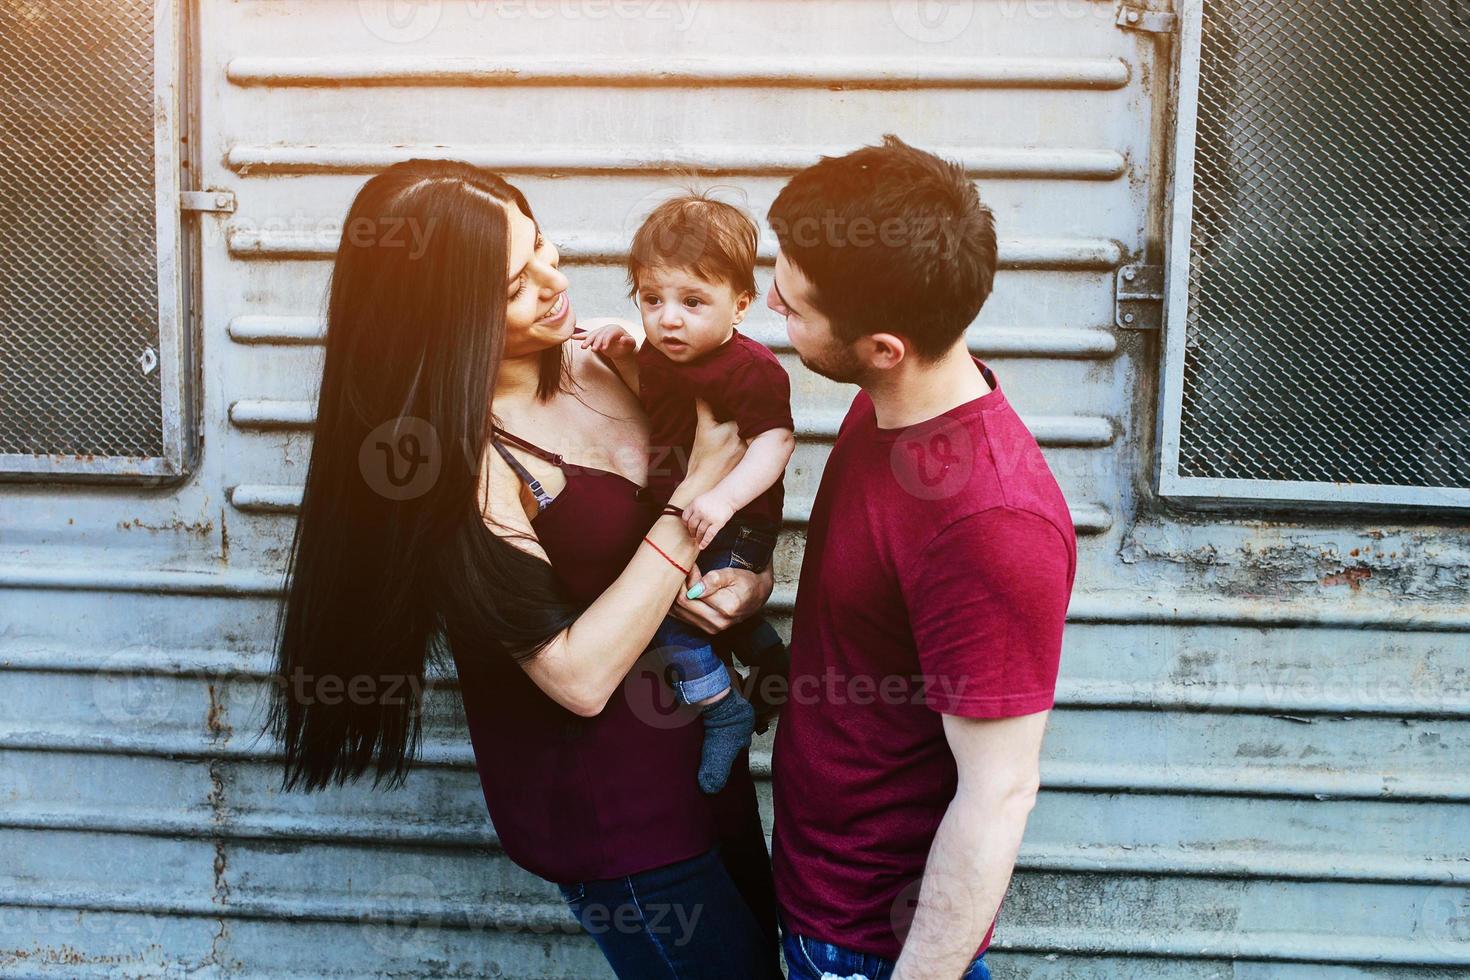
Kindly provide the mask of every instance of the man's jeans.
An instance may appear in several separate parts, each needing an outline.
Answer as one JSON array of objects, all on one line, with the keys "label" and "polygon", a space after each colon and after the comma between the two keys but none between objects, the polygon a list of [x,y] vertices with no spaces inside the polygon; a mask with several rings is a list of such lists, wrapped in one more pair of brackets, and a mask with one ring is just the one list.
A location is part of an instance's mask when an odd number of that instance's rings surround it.
[{"label": "man's jeans", "polygon": [[[870,954],[861,953],[799,935],[787,929],[783,920],[781,927],[783,951],[788,969],[788,980],[889,980],[896,963]],[[990,980],[991,975],[983,954],[971,963],[961,980]]]}]

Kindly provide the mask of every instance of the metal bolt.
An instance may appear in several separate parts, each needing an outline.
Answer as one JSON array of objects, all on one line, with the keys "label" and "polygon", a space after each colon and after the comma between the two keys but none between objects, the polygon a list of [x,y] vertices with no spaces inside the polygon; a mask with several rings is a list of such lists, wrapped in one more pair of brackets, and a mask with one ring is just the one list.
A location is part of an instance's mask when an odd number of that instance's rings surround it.
[{"label": "metal bolt", "polygon": [[228,195],[220,194],[215,199],[215,205],[218,207],[224,207],[228,206],[229,200]]},{"label": "metal bolt", "polygon": [[1135,314],[1131,313],[1126,313],[1123,318],[1125,323],[1132,323],[1136,320]]},{"label": "metal bolt", "polygon": [[1138,23],[1141,16],[1138,11],[1131,10],[1127,12],[1127,19],[1129,23]]},{"label": "metal bolt", "polygon": [[1124,273],[1124,279],[1130,282],[1136,280],[1136,271],[1132,269],[1127,269]]}]

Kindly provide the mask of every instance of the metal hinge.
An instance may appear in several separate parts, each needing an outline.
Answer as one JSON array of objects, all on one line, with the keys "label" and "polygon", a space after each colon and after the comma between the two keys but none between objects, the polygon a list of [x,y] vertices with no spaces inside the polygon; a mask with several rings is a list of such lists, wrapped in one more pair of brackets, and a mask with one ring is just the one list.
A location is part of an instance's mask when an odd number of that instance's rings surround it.
[{"label": "metal hinge", "polygon": [[1135,330],[1159,330],[1162,324],[1164,271],[1162,266],[1141,264],[1121,267],[1117,272],[1115,298],[1115,322],[1120,329]]},{"label": "metal hinge", "polygon": [[180,193],[180,210],[188,212],[234,213],[236,209],[236,199],[233,192],[225,190],[210,190],[206,191],[185,191]]},{"label": "metal hinge", "polygon": [[1149,33],[1171,35],[1177,31],[1178,17],[1174,13],[1149,9],[1141,4],[1124,0],[1119,6],[1115,23],[1119,28]]}]

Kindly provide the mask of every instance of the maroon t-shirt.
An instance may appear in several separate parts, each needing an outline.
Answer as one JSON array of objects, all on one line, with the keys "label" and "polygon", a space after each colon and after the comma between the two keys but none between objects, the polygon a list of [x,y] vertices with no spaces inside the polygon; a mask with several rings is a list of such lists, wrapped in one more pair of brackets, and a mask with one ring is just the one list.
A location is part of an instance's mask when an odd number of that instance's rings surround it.
[{"label": "maroon t-shirt", "polygon": [[792,629],[790,697],[777,728],[774,747],[774,872],[782,914],[796,933],[889,959],[897,958],[906,935],[931,842],[957,786],[956,764],[943,732],[941,713],[978,718],[1020,716],[1052,707],[1065,616],[1075,571],[1075,536],[1066,503],[1034,439],[1010,406],[991,371],[976,361],[993,390],[930,420],[902,429],[878,429],[870,396],[860,392],[848,412],[824,470],[809,526]]},{"label": "maroon t-shirt", "polygon": [[[744,440],[776,428],[794,429],[790,406],[790,380],[775,354],[758,342],[736,331],[723,345],[687,363],[674,362],[647,341],[638,352],[640,398],[651,423],[649,491],[657,500],[667,500],[685,475],[696,428],[695,396],[707,400],[717,421],[735,421]],[[777,524],[781,523],[785,481],[779,480],[739,512],[738,516],[762,518]]]}]

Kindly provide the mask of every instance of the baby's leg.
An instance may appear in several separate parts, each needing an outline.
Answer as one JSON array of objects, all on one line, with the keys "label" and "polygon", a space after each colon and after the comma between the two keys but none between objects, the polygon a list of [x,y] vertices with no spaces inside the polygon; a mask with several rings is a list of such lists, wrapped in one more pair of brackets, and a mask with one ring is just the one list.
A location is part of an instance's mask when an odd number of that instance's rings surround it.
[{"label": "baby's leg", "polygon": [[668,669],[669,681],[681,703],[698,706],[707,705],[723,698],[730,689],[729,675],[725,665],[714,652],[707,636],[695,628],[672,617],[666,617],[652,640],[651,646],[660,653]]},{"label": "baby's leg", "polygon": [[702,791],[708,794],[717,793],[725,786],[731,768],[740,751],[749,747],[753,736],[755,715],[753,705],[736,689],[731,687],[720,699],[702,709],[701,718],[705,729],[698,780]]},{"label": "baby's leg", "polygon": [[763,616],[754,615],[730,627],[721,636],[727,640],[730,649],[741,664],[750,667],[765,664],[770,658],[782,656],[785,650],[784,642],[774,628]]},{"label": "baby's leg", "polygon": [[699,707],[704,733],[698,779],[702,791],[713,794],[723,788],[735,759],[741,750],[749,746],[754,728],[754,709],[738,689],[732,687],[726,667],[714,652],[707,636],[673,617],[667,617],[653,639],[654,647],[661,650],[674,676],[671,682],[680,701]]},{"label": "baby's leg", "polygon": [[[743,665],[750,669],[741,692],[752,704],[755,717],[755,731],[765,734],[786,699],[789,671],[789,655],[783,640],[763,616],[755,615],[735,624],[721,634],[721,639]],[[748,521],[738,518],[725,525],[713,546],[700,556],[700,568],[736,567],[760,573],[769,566],[780,527],[770,522]]]}]

